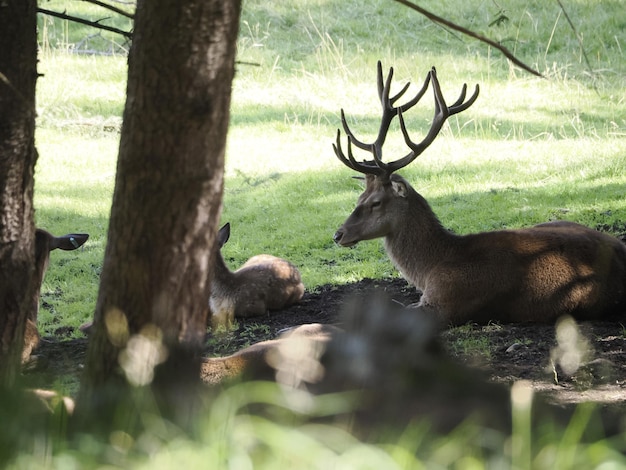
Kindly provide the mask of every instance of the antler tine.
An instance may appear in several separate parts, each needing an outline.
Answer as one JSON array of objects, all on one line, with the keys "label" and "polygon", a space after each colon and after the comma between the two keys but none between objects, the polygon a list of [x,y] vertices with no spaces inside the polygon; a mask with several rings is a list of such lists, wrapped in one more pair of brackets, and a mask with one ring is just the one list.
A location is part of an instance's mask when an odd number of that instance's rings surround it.
[{"label": "antler tine", "polygon": [[392,108],[394,103],[400,98],[401,98],[410,86],[410,82],[407,82],[401,90],[392,97],[389,96],[391,84],[394,72],[393,67],[390,67],[386,80],[383,86],[382,65],[381,61],[378,61],[378,92],[379,98],[383,107],[383,111],[388,108]]},{"label": "antler tine", "polygon": [[[409,87],[411,82],[407,82],[404,86],[397,94],[392,97],[388,98],[388,102],[392,107],[398,99],[402,97]],[[406,104],[401,106],[403,107],[407,105]]]},{"label": "antler tine", "polygon": [[[427,75],[423,85],[414,98],[399,107],[398,109],[405,112],[418,103],[427,90],[431,80],[431,76],[430,71]],[[407,82],[406,89],[410,85]]]},{"label": "antler tine", "polygon": [[394,172],[408,165],[424,151],[434,140],[439,133],[448,116],[461,112],[472,105],[478,97],[479,89],[478,84],[474,93],[467,102],[464,102],[468,85],[464,84],[459,98],[450,108],[446,105],[437,76],[434,66],[430,71],[429,76],[432,82],[435,102],[435,111],[430,130],[423,140],[419,143],[413,143],[408,134],[402,113],[402,109],[398,109],[398,116],[402,133],[406,144],[412,150],[405,157],[387,164],[387,168],[390,173]]},{"label": "antler tine", "polygon": [[385,80],[383,80],[382,65],[381,61],[377,62],[377,83],[378,93],[382,108],[382,115],[380,128],[376,140],[371,144],[366,143],[356,138],[347,125],[344,114],[342,109],[342,125],[347,135],[351,138],[354,145],[363,150],[370,151],[373,149],[380,153],[390,125],[397,110],[393,107],[393,103],[402,96],[410,84],[407,83],[404,88],[391,99],[389,97],[391,83],[393,76],[393,68],[390,68],[389,72]]},{"label": "antler tine", "polygon": [[360,173],[378,175],[382,174],[382,170],[373,162],[357,162],[352,151],[352,139],[350,135],[348,135],[348,157],[346,157],[342,149],[340,135],[340,129],[337,133],[336,143],[332,144],[333,150],[340,161],[350,168]]},{"label": "antler tine", "polygon": [[471,106],[476,100],[479,94],[480,89],[478,84],[476,84],[474,92],[472,96],[464,103],[467,87],[467,84],[463,84],[462,92],[456,102],[449,107],[449,116],[456,114],[465,110]]},{"label": "antler tine", "polygon": [[341,118],[342,126],[346,134],[357,147],[363,150],[369,151],[372,145],[363,142],[357,139],[349,128],[347,122],[344,111],[345,110],[341,109]]},{"label": "antler tine", "polygon": [[[478,84],[473,94],[466,102],[467,85],[464,84],[459,97],[451,107],[447,106],[438,81],[436,71],[434,67],[428,73],[422,87],[414,97],[402,105],[394,107],[395,102],[408,90],[410,83],[406,84],[401,90],[392,97],[389,96],[394,70],[390,68],[387,77],[383,80],[382,63],[378,60],[377,69],[377,80],[378,92],[382,108],[382,116],[379,131],[375,141],[370,144],[358,140],[349,128],[342,108],[341,117],[342,126],[348,138],[348,156],[345,155],[341,146],[339,129],[336,142],[332,147],[340,161],[350,168],[361,173],[370,174],[389,178],[392,173],[406,166],[421,154],[434,140],[449,116],[463,111],[471,106],[477,99],[479,92]],[[430,130],[421,142],[416,143],[411,140],[402,114],[415,105],[422,98],[432,81],[435,104],[435,111]],[[406,144],[412,150],[407,155],[398,160],[388,163],[382,162],[382,147],[385,141],[391,122],[395,116],[398,116],[402,133]],[[352,144],[361,149],[372,153],[374,160],[370,161],[357,162],[352,153]]]},{"label": "antler tine", "polygon": [[[383,102],[383,94],[385,86],[383,85],[382,62],[379,60],[377,63],[377,86],[379,99]],[[393,68],[391,68],[385,83],[387,84],[387,89],[390,82],[391,78],[393,74]]]},{"label": "antler tine", "polygon": [[337,131],[336,143],[332,144],[333,149],[338,159],[347,166],[352,169],[356,170],[353,165],[345,155],[343,152],[341,144],[341,134],[339,129]]}]

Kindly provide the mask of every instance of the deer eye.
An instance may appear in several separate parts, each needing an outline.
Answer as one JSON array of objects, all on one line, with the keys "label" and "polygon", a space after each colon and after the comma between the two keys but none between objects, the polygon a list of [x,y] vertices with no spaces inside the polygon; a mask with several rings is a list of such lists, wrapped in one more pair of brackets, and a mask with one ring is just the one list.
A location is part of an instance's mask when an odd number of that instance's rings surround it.
[{"label": "deer eye", "polygon": [[381,200],[376,200],[371,203],[371,208],[373,209],[378,207],[381,206],[382,202]]}]

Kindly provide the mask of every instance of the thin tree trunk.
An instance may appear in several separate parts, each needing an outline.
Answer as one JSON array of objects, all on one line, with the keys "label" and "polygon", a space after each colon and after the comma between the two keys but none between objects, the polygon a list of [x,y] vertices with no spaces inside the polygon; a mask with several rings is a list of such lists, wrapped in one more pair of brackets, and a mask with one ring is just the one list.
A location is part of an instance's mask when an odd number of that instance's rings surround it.
[{"label": "thin tree trunk", "polygon": [[0,386],[13,386],[19,370],[25,322],[34,294],[34,238],[35,234],[33,205],[34,169],[37,157],[34,141],[35,121],[35,90],[37,74],[36,0],[7,0],[0,5]]},{"label": "thin tree trunk", "polygon": [[[135,405],[125,399],[141,390],[149,390],[163,414],[184,424],[195,411],[194,391],[199,384],[200,350],[205,335],[213,249],[221,208],[224,157],[240,8],[240,0],[139,0],[137,7],[133,43],[130,51],[127,96],[108,239],[95,314],[95,332],[90,342],[85,376],[82,380],[77,413],[87,420],[95,419],[96,410],[104,429],[130,427]],[[130,409],[121,413],[118,404],[125,400]],[[141,347],[152,348],[152,353],[141,357]]]}]

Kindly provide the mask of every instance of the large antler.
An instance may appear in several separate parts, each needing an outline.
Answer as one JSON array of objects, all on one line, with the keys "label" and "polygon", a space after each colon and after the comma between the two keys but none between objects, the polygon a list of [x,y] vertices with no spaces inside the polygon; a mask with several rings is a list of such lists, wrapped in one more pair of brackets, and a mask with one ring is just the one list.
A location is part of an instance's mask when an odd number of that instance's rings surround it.
[{"label": "large antler", "polygon": [[[336,143],[332,145],[336,155],[345,165],[354,170],[366,174],[371,174],[384,178],[389,178],[392,173],[408,165],[432,143],[440,131],[446,119],[450,116],[463,111],[472,105],[478,97],[479,89],[477,84],[472,96],[466,101],[467,84],[464,84],[460,95],[454,104],[448,107],[444,100],[434,67],[429,72],[422,87],[415,97],[401,106],[393,107],[397,101],[407,90],[411,83],[407,83],[395,96],[390,97],[390,87],[394,68],[390,68],[386,79],[383,84],[382,65],[379,60],[378,65],[378,92],[383,111],[380,128],[376,140],[370,144],[365,143],[357,139],[348,127],[343,109],[341,111],[342,126],[348,138],[347,158],[341,147],[341,133],[338,129]],[[412,107],[421,99],[432,80],[435,102],[435,112],[431,127],[425,138],[419,143],[412,142],[408,134],[402,114]],[[387,163],[382,162],[382,149],[390,124],[397,114],[405,141],[411,151],[401,159]],[[373,153],[374,161],[357,162],[352,151],[353,144],[359,148]]]}]

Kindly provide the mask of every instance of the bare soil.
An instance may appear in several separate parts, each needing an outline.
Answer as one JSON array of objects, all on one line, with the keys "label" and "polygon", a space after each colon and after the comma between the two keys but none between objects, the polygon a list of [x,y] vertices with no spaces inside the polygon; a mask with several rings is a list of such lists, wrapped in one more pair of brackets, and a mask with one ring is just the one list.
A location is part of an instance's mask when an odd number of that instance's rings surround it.
[{"label": "bare soil", "polygon": [[[547,395],[549,400],[562,404],[592,401],[621,409],[626,397],[626,342],[624,325],[619,320],[610,322],[582,322],[577,325],[587,349],[585,360],[577,370],[565,372],[551,361],[551,352],[556,346],[555,325],[511,324],[466,325],[441,332],[441,341],[450,355],[461,363],[482,370],[493,382],[509,384],[519,380],[531,381],[535,389]],[[282,311],[256,318],[240,320],[236,329],[215,335],[208,333],[204,352],[206,356],[221,356],[230,354],[253,343],[276,337],[284,329],[306,323],[324,323],[340,325],[340,313],[345,302],[352,296],[368,295],[374,292],[382,293],[405,306],[419,300],[419,293],[403,279],[389,279],[379,280],[365,279],[356,283],[345,285],[325,285],[305,294],[300,303]],[[86,356],[87,338],[66,339],[74,334],[71,328],[60,328],[55,332],[57,336],[44,338],[36,353],[38,360],[35,365],[25,370],[25,379],[32,386],[49,388],[60,382],[72,391],[78,380]]]}]

